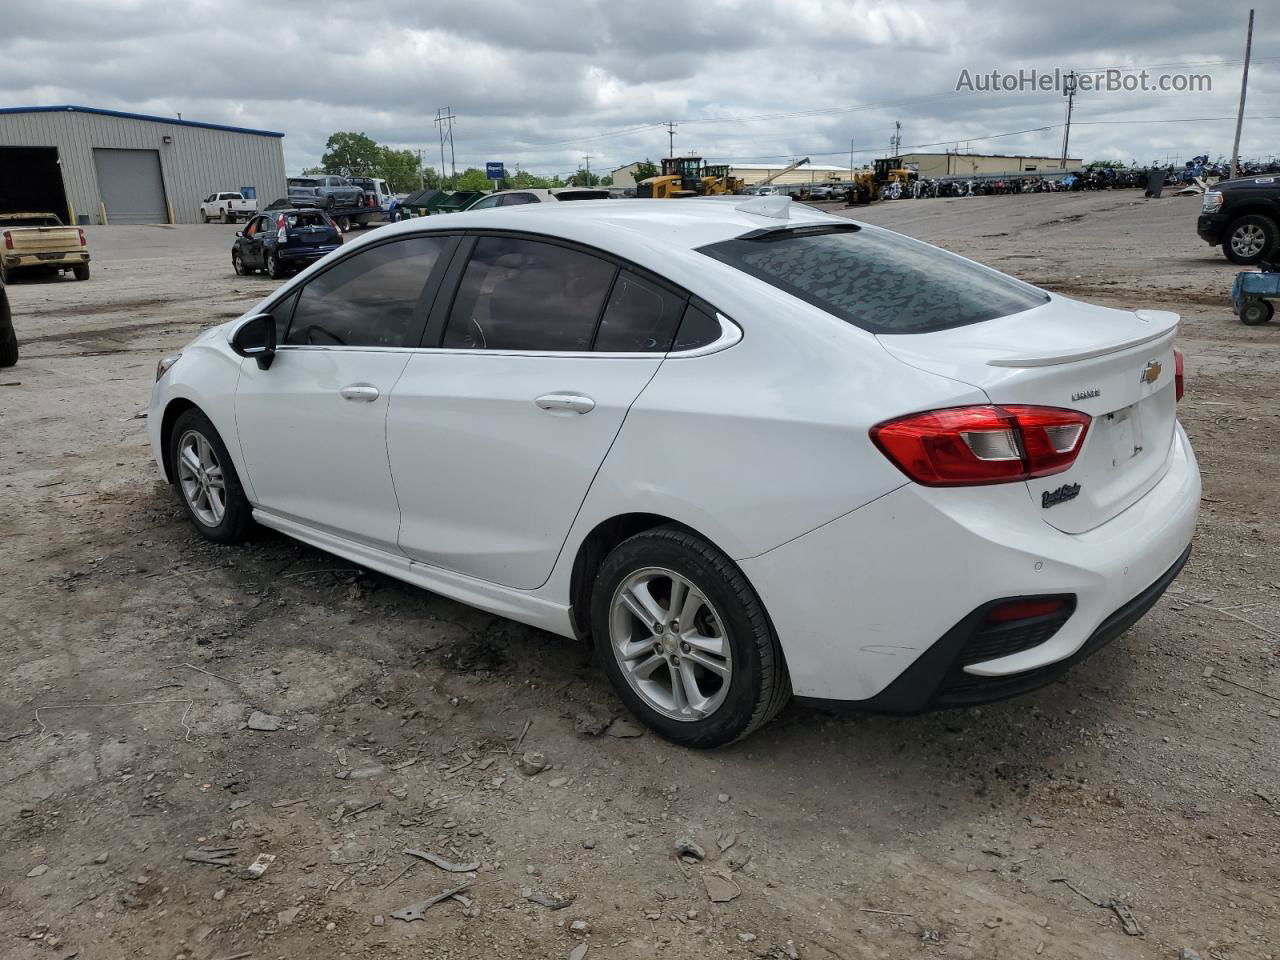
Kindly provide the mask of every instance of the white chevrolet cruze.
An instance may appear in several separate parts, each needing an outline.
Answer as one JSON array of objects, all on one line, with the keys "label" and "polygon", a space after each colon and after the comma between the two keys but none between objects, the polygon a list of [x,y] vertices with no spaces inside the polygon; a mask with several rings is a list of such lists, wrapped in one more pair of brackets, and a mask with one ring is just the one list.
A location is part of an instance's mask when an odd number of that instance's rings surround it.
[{"label": "white chevrolet cruze", "polygon": [[588,639],[627,706],[662,735],[691,746],[723,745],[765,724],[790,698],[899,713],[989,701],[1036,689],[1125,630],[1151,607],[1186,562],[1199,507],[1200,474],[1175,408],[1183,387],[1174,313],[1086,306],[896,233],[811,211],[782,198],[605,201],[513,207],[402,222],[351,242],[285,284],[241,318],[209,330],[159,365],[149,424],[156,457],[201,535],[224,544],[244,538],[255,522],[377,571],[554,633]]}]

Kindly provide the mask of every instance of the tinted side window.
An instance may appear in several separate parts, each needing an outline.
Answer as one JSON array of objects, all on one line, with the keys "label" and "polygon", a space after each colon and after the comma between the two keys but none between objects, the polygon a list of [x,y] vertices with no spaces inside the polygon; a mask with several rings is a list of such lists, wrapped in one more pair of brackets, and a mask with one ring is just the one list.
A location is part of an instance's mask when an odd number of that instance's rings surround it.
[{"label": "tinted side window", "polygon": [[294,345],[402,347],[417,346],[418,329],[414,311],[430,273],[451,240],[443,237],[412,237],[362,250],[316,277],[303,288],[285,342]]},{"label": "tinted side window", "polygon": [[499,199],[499,206],[505,206],[520,205],[539,202],[535,195],[527,193],[518,193],[505,195]]},{"label": "tinted side window", "polygon": [[720,323],[714,316],[691,303],[686,309],[678,330],[672,347],[672,351],[690,350],[711,344],[721,336],[722,330]]},{"label": "tinted side window", "polygon": [[516,238],[482,237],[477,241],[461,281],[446,328],[443,347],[459,349],[558,351],[589,351],[596,324],[616,270],[612,264],[585,253],[552,244]]},{"label": "tinted side window", "polygon": [[597,333],[594,348],[597,352],[665,352],[669,349],[682,304],[680,299],[623,269],[618,275]]}]

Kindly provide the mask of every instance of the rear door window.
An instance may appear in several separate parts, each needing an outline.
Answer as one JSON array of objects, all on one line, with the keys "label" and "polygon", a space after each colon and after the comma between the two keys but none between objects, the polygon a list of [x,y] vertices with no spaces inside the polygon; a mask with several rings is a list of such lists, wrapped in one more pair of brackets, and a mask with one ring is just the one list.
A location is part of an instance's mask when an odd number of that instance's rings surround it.
[{"label": "rear door window", "polygon": [[761,230],[700,248],[700,252],[740,270],[852,324],[877,334],[923,333],[981,322],[1031,309],[1049,301],[1046,294],[939,249],[893,233],[862,229],[853,224]]},{"label": "rear door window", "polygon": [[478,238],[458,288],[444,334],[444,348],[522,351],[587,351],[617,269],[613,264],[584,252],[554,244],[521,238],[489,236]]},{"label": "rear door window", "polygon": [[533,194],[527,193],[516,193],[504,195],[499,198],[499,206],[506,206],[521,205],[539,202],[538,197]]},{"label": "rear door window", "polygon": [[418,346],[423,321],[418,305],[427,281],[440,256],[453,243],[450,237],[412,237],[362,249],[315,277],[302,290],[284,343],[291,345],[306,345],[397,348]]},{"label": "rear door window", "polygon": [[669,349],[674,331],[684,305],[683,299],[649,282],[627,270],[621,270],[618,275],[613,287],[594,342],[594,350],[598,352],[665,352]]}]

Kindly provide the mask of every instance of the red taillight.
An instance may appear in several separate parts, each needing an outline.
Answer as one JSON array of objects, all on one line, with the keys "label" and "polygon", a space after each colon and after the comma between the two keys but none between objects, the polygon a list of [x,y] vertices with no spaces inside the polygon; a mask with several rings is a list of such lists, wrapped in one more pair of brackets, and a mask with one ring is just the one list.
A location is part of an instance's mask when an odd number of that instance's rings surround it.
[{"label": "red taillight", "polygon": [[279,214],[277,220],[277,240],[282,243],[287,242],[287,237],[286,218],[284,214]]},{"label": "red taillight", "polygon": [[87,243],[84,230],[82,228],[78,228],[79,242],[81,246],[87,246]]},{"label": "red taillight", "polygon": [[8,230],[3,232],[4,245],[6,249],[14,249],[13,239],[11,234]]},{"label": "red taillight", "polygon": [[1061,610],[1066,601],[1060,598],[1011,601],[998,606],[989,612],[987,619],[991,622],[1006,622],[1031,619],[1055,613]]},{"label": "red taillight", "polygon": [[907,416],[874,426],[870,436],[883,453],[911,479],[925,486],[957,486],[1012,482],[1061,473],[1071,466],[1080,451],[1092,417],[1081,412],[1056,408],[1019,405],[985,405],[937,410]]},{"label": "red taillight", "polygon": [[1185,390],[1184,363],[1184,358],[1182,352],[1176,348],[1174,349],[1175,369],[1175,391],[1176,401],[1182,401]]}]

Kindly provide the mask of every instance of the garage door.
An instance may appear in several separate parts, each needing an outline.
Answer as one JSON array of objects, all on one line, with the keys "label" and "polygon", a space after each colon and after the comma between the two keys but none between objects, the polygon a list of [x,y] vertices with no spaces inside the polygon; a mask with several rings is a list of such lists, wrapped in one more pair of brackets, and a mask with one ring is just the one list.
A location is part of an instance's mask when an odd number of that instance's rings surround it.
[{"label": "garage door", "polygon": [[100,196],[110,224],[148,224],[168,222],[158,151],[96,148],[93,152]]}]

